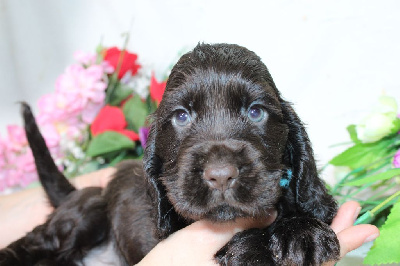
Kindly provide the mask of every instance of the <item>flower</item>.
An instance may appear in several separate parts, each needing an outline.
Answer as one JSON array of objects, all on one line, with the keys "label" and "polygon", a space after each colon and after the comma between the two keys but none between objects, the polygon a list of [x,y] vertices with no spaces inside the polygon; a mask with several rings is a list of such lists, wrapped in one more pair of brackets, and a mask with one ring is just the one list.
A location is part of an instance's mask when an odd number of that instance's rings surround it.
[{"label": "flower", "polygon": [[98,115],[93,122],[90,127],[91,133],[95,136],[104,132],[109,131],[114,131],[124,135],[131,139],[133,141],[139,140],[139,136],[133,131],[126,129],[127,125],[128,125],[125,119],[125,117],[121,109],[117,107],[107,105],[101,109]]},{"label": "flower", "polygon": [[114,67],[115,71],[116,70],[120,67],[118,74],[118,79],[120,79],[129,71],[132,76],[136,74],[138,71],[140,67],[140,65],[136,63],[137,58],[138,58],[137,54],[131,53],[125,50],[120,51],[120,49],[116,47],[112,47],[108,49],[107,49],[104,54],[104,60],[110,63],[110,65]]},{"label": "flower", "polygon": [[29,148],[25,133],[22,127],[15,125],[8,126],[8,138],[4,139],[0,138],[0,191],[8,187],[11,187],[16,185],[25,186],[33,181],[37,179],[36,169],[32,153]]},{"label": "flower", "polygon": [[400,150],[398,150],[394,156],[393,160],[393,164],[395,168],[400,168]]},{"label": "flower", "polygon": [[379,140],[392,133],[396,126],[394,122],[397,118],[397,104],[394,98],[387,96],[381,96],[377,104],[369,115],[363,119],[361,123],[356,126],[357,137],[361,142],[366,143],[375,142]]},{"label": "flower", "polygon": [[139,138],[143,148],[147,147],[146,146],[149,133],[150,129],[147,127],[141,127],[139,130]]},{"label": "flower", "polygon": [[76,51],[73,55],[74,59],[76,60],[80,63],[84,65],[90,65],[95,64],[96,60],[96,54],[94,53],[86,53],[80,50],[78,51]]},{"label": "flower", "polygon": [[[113,47],[106,49],[100,46],[96,54],[78,51],[73,55],[77,62],[67,67],[63,73],[56,80],[54,92],[42,96],[38,102],[38,113],[35,118],[51,155],[61,171],[68,176],[74,176],[92,171],[109,163],[114,163],[127,158],[140,158],[143,154],[143,149],[146,144],[149,129],[146,126],[146,117],[154,111],[161,98],[165,88],[165,82],[158,82],[152,74],[151,70],[142,68],[137,62],[138,55]],[[5,139],[0,137],[0,191],[10,187],[19,186],[25,186],[38,179],[33,156],[28,144],[23,127],[16,125],[11,125],[7,127],[8,135]],[[99,134],[112,131],[127,137],[118,138],[115,134]],[[152,95],[150,96],[150,82]],[[113,136],[112,140],[107,138]]]},{"label": "flower", "polygon": [[16,125],[8,125],[10,126],[7,126],[8,137],[9,135],[8,141],[3,144],[11,151],[19,151],[25,147],[28,144],[24,129],[20,126]]},{"label": "flower", "polygon": [[155,77],[154,72],[151,77],[150,90],[150,95],[152,99],[159,103],[161,102],[163,94],[165,90],[166,84],[166,82],[158,82],[156,78]]},{"label": "flower", "polygon": [[80,65],[72,65],[66,69],[66,71],[56,80],[56,92],[65,95],[66,102],[65,103],[71,111],[82,111],[89,101],[96,103],[102,103],[105,98],[105,89],[107,88],[107,84],[102,79],[104,72],[103,67],[99,65],[92,65],[86,68]]},{"label": "flower", "polygon": [[124,75],[124,77],[120,80],[122,84],[126,84],[126,86],[133,89],[134,93],[138,94],[139,95],[141,99],[145,99],[148,97],[149,93],[149,80],[151,76],[151,71],[149,72],[148,70],[144,68],[140,68],[136,75],[132,76],[128,73]]}]

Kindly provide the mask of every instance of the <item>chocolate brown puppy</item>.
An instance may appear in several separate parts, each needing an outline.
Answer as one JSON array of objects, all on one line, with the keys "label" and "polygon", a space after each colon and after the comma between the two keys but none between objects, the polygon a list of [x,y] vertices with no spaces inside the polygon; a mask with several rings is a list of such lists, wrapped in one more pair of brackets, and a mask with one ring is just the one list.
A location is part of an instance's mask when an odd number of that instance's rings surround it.
[{"label": "chocolate brown puppy", "polygon": [[108,247],[116,257],[115,264],[120,265],[131,265],[138,262],[161,240],[178,230],[197,220],[207,219],[220,224],[243,216],[261,220],[268,216],[271,208],[278,209],[278,218],[269,228],[246,230],[235,235],[215,256],[216,261],[222,265],[319,265],[339,258],[339,242],[329,226],[337,210],[337,204],[327,191],[318,175],[311,145],[303,124],[289,103],[282,98],[267,68],[256,54],[241,46],[228,44],[199,44],[194,50],[182,56],[171,71],[163,98],[157,110],[152,116],[152,124],[143,162],[126,162],[120,165],[118,172],[105,190],[93,188],[78,191],[58,172],[47,150],[28,107],[24,105],[24,111],[27,135],[34,154],[41,181],[53,205],[57,207],[46,223],[0,252],[0,265],[78,265],[86,262],[91,253],[98,249]]}]

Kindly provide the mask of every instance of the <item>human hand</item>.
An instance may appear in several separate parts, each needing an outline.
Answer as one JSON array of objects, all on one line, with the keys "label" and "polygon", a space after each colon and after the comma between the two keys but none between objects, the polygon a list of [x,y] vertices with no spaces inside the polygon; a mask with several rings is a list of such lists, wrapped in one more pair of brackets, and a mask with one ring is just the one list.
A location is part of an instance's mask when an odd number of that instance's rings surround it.
[{"label": "human hand", "polygon": [[[260,225],[260,223],[254,225],[254,221],[244,219],[230,224],[217,224],[206,221],[198,221],[175,233],[160,243],[137,265],[141,266],[154,265],[172,265],[176,266],[183,265],[217,265],[213,258],[214,254],[223,246],[238,232],[249,228],[260,227],[265,227],[271,224],[276,218],[276,211],[269,218]],[[355,220],[360,210],[360,206],[357,202],[351,201],[342,205],[332,223],[331,227],[339,239],[341,250],[340,254],[341,258],[351,251],[361,246],[363,243],[374,240],[379,234],[379,230],[374,225],[361,225],[353,226]],[[335,262],[329,262],[323,266],[330,266],[335,264]]]},{"label": "human hand", "polygon": [[104,168],[90,173],[79,176],[70,180],[73,185],[78,189],[81,189],[87,187],[106,187],[108,183],[111,179],[116,171],[116,168],[110,167],[106,168]]},{"label": "human hand", "polygon": [[213,258],[214,254],[231,239],[233,235],[241,231],[251,228],[261,228],[266,227],[273,223],[277,215],[276,211],[271,211],[271,215],[266,219],[262,221],[242,218],[237,220],[233,223],[213,223],[209,221],[203,220],[198,221],[176,232],[158,244],[148,253],[144,259],[137,264],[137,266],[160,265],[172,265],[176,266],[185,265],[202,266],[213,265],[217,265]]},{"label": "human hand", "polygon": [[[49,204],[45,193],[41,187],[37,187],[35,188],[27,189],[8,195],[0,196],[0,248],[3,248],[13,241],[17,240],[38,225],[44,223],[48,215],[54,210]],[[107,168],[77,177],[71,180],[71,183],[79,189],[91,186],[98,186],[105,187],[117,169],[114,168]]]},{"label": "human hand", "polygon": [[[375,240],[379,235],[379,231],[377,227],[373,225],[367,224],[353,225],[361,209],[360,204],[354,201],[350,201],[343,204],[339,209],[337,214],[332,222],[331,227],[336,234],[340,243],[340,253],[341,259],[349,252],[359,247],[363,244]],[[326,266],[334,265],[336,262],[326,263]]]}]

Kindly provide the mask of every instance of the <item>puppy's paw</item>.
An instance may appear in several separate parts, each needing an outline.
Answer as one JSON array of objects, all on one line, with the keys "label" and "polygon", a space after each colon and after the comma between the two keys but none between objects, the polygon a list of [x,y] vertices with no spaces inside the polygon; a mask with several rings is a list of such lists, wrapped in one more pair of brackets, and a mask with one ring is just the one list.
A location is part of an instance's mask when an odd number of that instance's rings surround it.
[{"label": "puppy's paw", "polygon": [[271,253],[268,249],[268,243],[269,237],[265,230],[259,229],[251,229],[236,234],[228,243],[217,252],[215,256],[215,260],[221,265],[274,265],[274,261],[271,257]]},{"label": "puppy's paw", "polygon": [[224,247],[219,250],[215,256],[216,261],[221,265],[321,265],[324,263],[338,260],[340,256],[340,249],[339,242],[336,235],[330,227],[324,223],[316,219],[312,218],[297,217],[279,221],[267,229],[252,229],[241,232],[235,235]]},{"label": "puppy's paw", "polygon": [[317,219],[304,217],[294,217],[296,218],[284,219],[276,223],[271,229],[270,233],[269,248],[272,253],[271,255],[275,265],[321,265],[326,262],[339,260],[340,254],[340,248],[338,239],[332,229],[326,224]]}]

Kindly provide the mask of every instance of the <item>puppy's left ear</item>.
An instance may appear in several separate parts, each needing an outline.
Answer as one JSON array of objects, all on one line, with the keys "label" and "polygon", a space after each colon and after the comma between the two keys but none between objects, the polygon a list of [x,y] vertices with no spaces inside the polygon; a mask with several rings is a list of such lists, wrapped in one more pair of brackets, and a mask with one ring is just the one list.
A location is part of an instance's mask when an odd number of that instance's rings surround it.
[{"label": "puppy's left ear", "polygon": [[328,224],[330,224],[337,211],[337,204],[333,197],[329,195],[327,190],[323,181],[319,178],[312,148],[307,134],[303,124],[289,103],[281,99],[281,106],[284,118],[287,122],[289,127],[288,138],[285,150],[284,161],[291,167],[292,173],[292,178],[289,183],[287,189],[287,196],[291,198],[290,201],[294,201],[296,207],[296,211],[319,219]]},{"label": "puppy's left ear", "polygon": [[160,240],[167,238],[171,234],[185,226],[179,218],[179,216],[175,211],[166,194],[166,188],[161,182],[159,178],[162,172],[162,163],[163,163],[156,153],[156,136],[157,132],[156,123],[153,123],[150,130],[147,142],[143,159],[143,165],[148,186],[148,190],[153,203],[154,215],[157,225],[157,235]]}]

